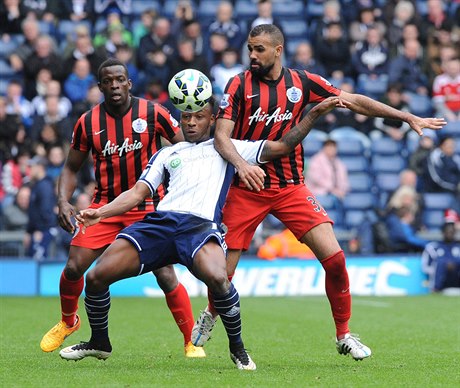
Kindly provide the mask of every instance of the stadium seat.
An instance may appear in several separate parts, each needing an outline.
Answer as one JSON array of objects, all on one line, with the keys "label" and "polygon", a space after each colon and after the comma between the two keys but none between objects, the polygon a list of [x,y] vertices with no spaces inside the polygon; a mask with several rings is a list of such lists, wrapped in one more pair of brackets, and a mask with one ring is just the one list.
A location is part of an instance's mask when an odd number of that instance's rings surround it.
[{"label": "stadium seat", "polygon": [[372,155],[400,155],[402,148],[401,142],[398,142],[389,137],[383,137],[376,140],[372,141],[371,145],[371,149]]},{"label": "stadium seat", "polygon": [[366,210],[373,209],[376,203],[374,195],[371,193],[350,193],[345,196],[343,202],[343,206],[344,204],[345,211],[354,210]]},{"label": "stadium seat", "polygon": [[294,39],[300,39],[307,40],[308,36],[308,28],[307,23],[303,20],[292,20],[284,19],[280,21],[280,25],[287,40]]},{"label": "stadium seat", "polygon": [[331,208],[331,210],[335,208],[335,203],[336,199],[331,195],[326,194],[324,195],[316,195],[316,198],[323,208],[324,207],[328,212]]},{"label": "stadium seat", "polygon": [[406,160],[402,157],[397,155],[389,156],[376,154],[378,155],[372,155],[371,161],[371,165],[373,172],[377,174],[380,173],[398,173],[403,170],[406,166]]},{"label": "stadium seat", "polygon": [[294,56],[298,45],[306,41],[306,37],[304,38],[295,38],[291,37],[290,39],[286,40],[285,46],[286,50],[286,55],[289,59],[290,58]]},{"label": "stadium seat", "polygon": [[90,22],[86,20],[81,20],[83,21],[76,22],[69,20],[61,20],[57,26],[57,37],[59,42],[74,41],[75,39],[74,33],[77,26],[81,25],[85,25],[90,33],[92,32],[92,26]]},{"label": "stadium seat", "polygon": [[400,180],[399,173],[381,173],[375,175],[375,180],[376,186],[379,192],[390,192],[396,190],[400,183]]},{"label": "stadium seat", "polygon": [[272,12],[274,16],[281,20],[285,19],[284,20],[292,18],[297,18],[301,17],[304,13],[304,5],[302,0],[286,0],[281,2],[273,2],[272,8]]},{"label": "stadium seat", "polygon": [[198,16],[201,22],[201,18],[210,19],[215,19],[218,7],[220,3],[218,1],[212,0],[201,0],[197,9]]},{"label": "stadium seat", "polygon": [[370,192],[372,188],[372,182],[370,177],[369,174],[365,173],[353,173],[349,175],[350,190],[352,193],[357,192]]},{"label": "stadium seat", "polygon": [[422,219],[424,224],[428,230],[440,230],[442,226],[444,223],[444,212],[441,210],[424,210],[422,215]]},{"label": "stadium seat", "polygon": [[257,8],[257,4],[251,1],[243,0],[236,0],[234,8],[235,13],[238,18],[239,19],[243,19],[247,21],[257,17],[258,13]]},{"label": "stadium seat", "polygon": [[308,1],[305,10],[305,14],[308,21],[312,20],[313,19],[320,18],[324,13],[324,1],[320,0],[310,0],[312,1]]},{"label": "stadium seat", "polygon": [[457,139],[457,141],[460,141],[460,121],[451,121],[446,124],[439,132],[437,132],[439,136],[449,136],[453,137]]},{"label": "stadium seat", "polygon": [[338,127],[334,129],[330,132],[330,137],[338,142],[341,140],[349,141],[350,139],[359,140],[362,144],[365,149],[369,149],[371,145],[371,142],[368,136],[361,132],[350,126],[341,126],[343,127]]},{"label": "stadium seat", "polygon": [[348,157],[341,157],[342,162],[346,165],[348,172],[348,173],[359,172],[365,172],[369,171],[369,164],[367,159],[363,156],[352,156]]},{"label": "stadium seat", "polygon": [[140,15],[145,11],[151,9],[155,10],[158,12],[161,8],[160,2],[159,1],[151,0],[145,1],[147,0],[132,0],[132,16],[136,18]]},{"label": "stadium seat", "polygon": [[387,90],[388,86],[388,75],[384,74],[379,76],[375,78],[372,78],[365,74],[360,74],[357,81],[356,92],[360,93],[375,99],[380,99],[384,95]]},{"label": "stadium seat", "polygon": [[358,210],[347,210],[345,216],[345,225],[350,228],[356,228],[363,224],[366,218],[366,211]]},{"label": "stadium seat", "polygon": [[338,155],[339,157],[346,156],[362,156],[364,153],[364,147],[360,139],[341,139],[337,141],[337,147]]},{"label": "stadium seat", "polygon": [[319,151],[322,147],[323,141],[316,139],[306,139],[302,144],[304,152],[304,156],[306,157],[310,157]]},{"label": "stadium seat", "polygon": [[452,194],[448,193],[423,193],[423,200],[424,208],[428,210],[444,210],[452,206],[455,200],[455,198]]},{"label": "stadium seat", "polygon": [[[164,16],[172,20],[174,17],[177,5],[179,1],[180,0],[166,0],[168,1],[164,1],[163,7],[161,13]],[[192,7],[195,11],[197,9],[195,1],[191,1]]]},{"label": "stadium seat", "polygon": [[0,59],[0,78],[3,79],[10,79],[15,76],[16,72],[15,71],[10,65],[8,61],[3,59]]},{"label": "stadium seat", "polygon": [[5,41],[1,39],[0,40],[0,59],[7,59],[8,57],[17,47],[18,46],[15,40],[10,39],[9,41]]}]

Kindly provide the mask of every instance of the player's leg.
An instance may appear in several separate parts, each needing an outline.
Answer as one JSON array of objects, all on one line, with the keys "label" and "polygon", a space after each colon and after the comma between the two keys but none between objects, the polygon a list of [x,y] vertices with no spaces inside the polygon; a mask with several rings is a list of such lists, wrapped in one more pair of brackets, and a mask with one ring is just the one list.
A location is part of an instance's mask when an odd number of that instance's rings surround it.
[{"label": "player's leg", "polygon": [[40,344],[41,349],[46,352],[51,352],[61,346],[65,339],[80,327],[80,319],[77,314],[78,308],[78,301],[83,289],[84,283],[83,276],[85,272],[94,261],[104,250],[100,249],[95,250],[77,246],[71,246],[69,252],[69,256],[63,271],[61,274],[59,287],[61,308],[61,321],[48,331],[43,337]]},{"label": "player's leg", "polygon": [[186,357],[195,358],[205,357],[206,355],[204,351],[201,347],[195,347],[191,342],[191,334],[194,323],[193,312],[189,296],[185,288],[178,280],[172,264],[154,271],[153,272],[157,279],[158,284],[165,294],[167,304],[179,329],[182,333],[184,338],[184,348]]},{"label": "player's leg", "polygon": [[281,195],[274,199],[273,214],[285,224],[301,242],[305,243],[313,252],[323,266],[326,275],[325,284],[326,294],[330,303],[333,317],[336,326],[337,348],[339,353],[346,354],[351,353],[354,359],[363,359],[371,355],[370,349],[360,343],[357,338],[351,336],[348,325],[351,315],[351,298],[348,274],[345,263],[345,256],[335,236],[332,226],[332,222],[321,205],[304,184],[281,190]]},{"label": "player's leg", "polygon": [[95,357],[99,359],[105,359],[110,356],[112,349],[109,338],[108,331],[108,316],[111,304],[109,286],[113,283],[122,279],[136,276],[139,274],[141,266],[138,252],[134,246],[128,241],[124,239],[117,239],[102,255],[93,269],[89,271],[86,277],[85,298],[85,306],[91,329],[91,337],[89,341],[67,347],[60,351],[60,356],[65,359],[70,360],[79,360],[86,357]]},{"label": "player's leg", "polygon": [[243,342],[241,335],[242,328],[240,312],[240,303],[239,294],[231,282],[227,279],[227,270],[225,256],[221,246],[215,240],[210,240],[196,253],[193,263],[193,272],[195,276],[206,284],[214,301],[214,307],[221,318],[223,324],[228,336],[231,359],[237,365],[238,369],[251,370],[255,370],[256,366],[246,351]]}]

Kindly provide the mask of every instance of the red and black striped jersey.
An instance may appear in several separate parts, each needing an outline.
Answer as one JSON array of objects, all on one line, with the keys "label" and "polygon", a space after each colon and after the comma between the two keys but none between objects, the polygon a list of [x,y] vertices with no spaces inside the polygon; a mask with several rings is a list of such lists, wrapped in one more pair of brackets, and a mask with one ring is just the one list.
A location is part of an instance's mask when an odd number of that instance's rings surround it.
[{"label": "red and black striped jersey", "polygon": [[[235,122],[232,137],[236,139],[249,140],[278,140],[288,131],[300,121],[304,108],[310,103],[320,102],[328,97],[340,94],[340,90],[331,85],[327,80],[317,75],[301,70],[283,68],[280,78],[275,81],[262,80],[257,77],[253,77],[250,71],[246,71],[235,76],[229,80],[219,107],[218,118],[225,118]],[[265,187],[285,187],[290,184],[298,184],[303,183],[303,170],[304,166],[303,149],[300,143],[291,154],[260,166],[266,171]],[[236,176],[234,184],[245,185],[239,183]]]},{"label": "red and black striped jersey", "polygon": [[[160,105],[141,98],[131,97],[131,107],[125,115],[118,118],[113,117],[106,110],[103,102],[81,116],[74,127],[71,145],[73,149],[84,152],[92,151],[95,177],[97,184],[92,202],[104,204],[110,202],[120,194],[134,186],[152,155],[161,148],[161,137],[171,140],[180,129],[178,122],[173,118],[167,109]],[[154,197],[139,206],[139,210],[149,210],[153,203],[155,207],[164,194],[164,189],[160,187]]]}]

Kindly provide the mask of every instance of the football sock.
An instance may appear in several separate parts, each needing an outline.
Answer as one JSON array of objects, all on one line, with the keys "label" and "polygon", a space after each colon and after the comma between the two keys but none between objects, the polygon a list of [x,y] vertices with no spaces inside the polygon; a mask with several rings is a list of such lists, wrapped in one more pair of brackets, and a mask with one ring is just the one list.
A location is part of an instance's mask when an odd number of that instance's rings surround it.
[{"label": "football sock", "polygon": [[335,322],[337,338],[349,332],[348,322],[349,322],[351,315],[351,296],[349,288],[349,280],[345,262],[345,257],[342,250],[335,254],[322,260],[321,263],[326,273],[325,284],[326,293],[330,303],[333,317]]},{"label": "football sock", "polygon": [[[214,305],[210,291],[208,290],[208,311],[211,313],[214,318],[218,316],[218,314],[214,307]],[[232,275],[228,275],[228,280],[231,282],[234,275],[233,273]]]},{"label": "football sock", "polygon": [[60,294],[61,308],[62,320],[70,327],[74,325],[76,320],[76,314],[78,310],[78,303],[79,297],[83,291],[84,283],[84,278],[82,277],[75,281],[68,280],[65,276],[64,270],[61,275],[60,282]]},{"label": "football sock", "polygon": [[172,291],[165,294],[167,304],[170,310],[179,329],[182,333],[184,338],[184,343],[186,344],[191,341],[191,334],[194,324],[194,320],[192,308],[189,296],[184,286],[180,282],[177,287]]},{"label": "football sock", "polygon": [[99,293],[88,293],[87,291],[84,301],[85,307],[92,332],[90,340],[97,342],[103,340],[108,340],[108,316],[111,304],[110,293],[109,288]]},{"label": "football sock", "polygon": [[230,287],[227,293],[222,295],[212,294],[212,297],[214,301],[214,306],[221,319],[227,333],[229,339],[230,345],[242,343],[241,332],[240,300],[239,295],[232,283],[230,283]]}]

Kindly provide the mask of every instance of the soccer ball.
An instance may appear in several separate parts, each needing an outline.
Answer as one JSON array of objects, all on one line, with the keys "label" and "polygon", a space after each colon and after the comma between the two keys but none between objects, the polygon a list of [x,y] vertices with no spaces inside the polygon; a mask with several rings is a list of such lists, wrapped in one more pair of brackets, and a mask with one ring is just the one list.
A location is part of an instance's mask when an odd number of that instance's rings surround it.
[{"label": "soccer ball", "polygon": [[212,85],[209,79],[201,72],[195,69],[185,69],[173,76],[168,85],[168,91],[170,99],[175,107],[179,110],[185,112],[197,112],[203,108],[212,96]]}]

